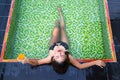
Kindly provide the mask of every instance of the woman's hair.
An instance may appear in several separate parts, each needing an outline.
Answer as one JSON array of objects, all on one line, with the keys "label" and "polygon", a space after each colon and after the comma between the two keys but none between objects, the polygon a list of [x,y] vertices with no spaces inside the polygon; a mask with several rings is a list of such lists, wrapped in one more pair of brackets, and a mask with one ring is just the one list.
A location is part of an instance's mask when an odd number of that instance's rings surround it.
[{"label": "woman's hair", "polygon": [[69,52],[67,51],[65,52],[66,58],[63,62],[59,63],[53,59],[53,56],[51,59],[51,64],[53,68],[57,73],[62,74],[66,72],[70,63],[69,56]]}]

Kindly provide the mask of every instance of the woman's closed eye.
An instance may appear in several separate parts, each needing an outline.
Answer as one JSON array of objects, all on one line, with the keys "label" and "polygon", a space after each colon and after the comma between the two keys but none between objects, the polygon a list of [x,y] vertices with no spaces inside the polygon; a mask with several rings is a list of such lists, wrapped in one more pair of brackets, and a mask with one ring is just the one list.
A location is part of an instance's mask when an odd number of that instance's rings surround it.
[{"label": "woman's closed eye", "polygon": [[58,59],[59,57],[60,56],[55,56],[55,59]]},{"label": "woman's closed eye", "polygon": [[65,55],[61,55],[62,59],[63,58],[67,57]]},{"label": "woman's closed eye", "polygon": [[61,56],[61,58],[65,58],[65,55],[61,55],[59,56],[55,56],[55,59],[59,59]]}]

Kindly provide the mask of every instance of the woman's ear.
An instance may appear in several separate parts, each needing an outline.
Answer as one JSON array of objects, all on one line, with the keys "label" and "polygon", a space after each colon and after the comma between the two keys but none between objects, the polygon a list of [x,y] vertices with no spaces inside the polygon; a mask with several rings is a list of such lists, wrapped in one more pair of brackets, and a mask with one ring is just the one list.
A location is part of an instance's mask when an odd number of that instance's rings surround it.
[{"label": "woman's ear", "polygon": [[65,52],[68,52],[68,50],[65,50]]}]

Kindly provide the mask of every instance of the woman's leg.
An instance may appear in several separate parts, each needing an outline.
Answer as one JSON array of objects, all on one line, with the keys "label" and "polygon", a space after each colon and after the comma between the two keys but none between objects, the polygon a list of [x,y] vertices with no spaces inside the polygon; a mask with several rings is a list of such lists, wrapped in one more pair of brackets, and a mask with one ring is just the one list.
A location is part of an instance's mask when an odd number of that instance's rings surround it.
[{"label": "woman's leg", "polygon": [[53,43],[58,42],[59,38],[60,31],[59,26],[60,26],[59,21],[55,21],[55,26],[53,30],[52,35],[50,42],[50,47]]},{"label": "woman's leg", "polygon": [[66,34],[65,25],[66,27],[65,23],[64,18],[63,16],[61,7],[58,7],[58,11],[60,15],[60,24],[61,36],[61,41],[62,41],[68,44],[69,45],[68,39]]}]

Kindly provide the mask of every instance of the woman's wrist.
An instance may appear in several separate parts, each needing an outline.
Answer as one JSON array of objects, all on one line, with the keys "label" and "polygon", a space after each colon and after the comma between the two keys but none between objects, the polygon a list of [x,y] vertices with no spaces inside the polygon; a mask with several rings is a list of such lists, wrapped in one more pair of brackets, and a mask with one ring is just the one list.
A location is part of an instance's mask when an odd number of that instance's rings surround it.
[{"label": "woman's wrist", "polygon": [[27,57],[26,59],[26,63],[29,63],[29,59]]},{"label": "woman's wrist", "polygon": [[28,63],[29,63],[29,59],[25,57],[25,58],[22,62],[23,64]]},{"label": "woman's wrist", "polygon": [[95,66],[96,65],[97,65],[97,60],[93,62]]}]

